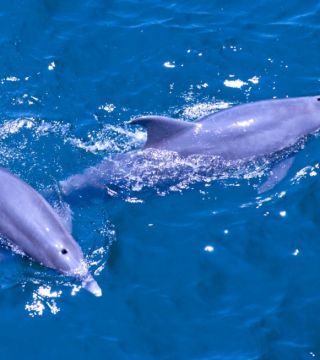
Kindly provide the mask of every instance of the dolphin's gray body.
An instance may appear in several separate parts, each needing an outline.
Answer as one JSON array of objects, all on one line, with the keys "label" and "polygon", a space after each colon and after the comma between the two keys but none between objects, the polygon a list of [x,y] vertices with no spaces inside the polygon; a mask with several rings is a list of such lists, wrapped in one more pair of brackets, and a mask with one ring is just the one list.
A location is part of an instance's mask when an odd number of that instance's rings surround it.
[{"label": "dolphin's gray body", "polygon": [[97,296],[101,296],[101,290],[100,288],[89,272],[81,250],[79,246],[67,230],[59,217],[54,210],[40,194],[23,181],[14,175],[3,169],[0,169],[0,233],[12,243],[33,259],[37,261],[43,265],[56,270],[62,273],[76,278],[82,281],[85,288]]},{"label": "dolphin's gray body", "polygon": [[[134,119],[129,123],[143,126],[147,131],[147,141],[144,148],[173,151],[184,157],[191,155],[212,155],[227,161],[243,160],[248,161],[270,155],[291,147],[307,135],[315,132],[320,129],[320,96],[272,100],[266,100],[232,107],[232,108],[202,117],[192,123],[160,116],[145,116]],[[62,192],[66,195],[85,187],[101,187],[104,180],[108,186],[109,170],[114,171],[110,166],[110,161],[106,160],[97,166],[88,169],[82,174],[75,175],[66,180],[61,182]],[[268,190],[284,177],[292,163],[291,159],[287,160],[274,169],[271,179],[259,190],[264,191]]]},{"label": "dolphin's gray body", "polygon": [[188,122],[160,117],[147,116],[134,119],[131,123],[144,126],[148,132],[148,139],[145,146],[150,147],[175,151],[182,155],[201,154],[207,154],[220,156],[224,159],[229,160],[251,158],[271,154],[295,144],[301,137],[314,132],[320,128],[320,97],[304,97],[288,99],[260,101],[233,107],[229,109],[205,116],[194,122]]}]

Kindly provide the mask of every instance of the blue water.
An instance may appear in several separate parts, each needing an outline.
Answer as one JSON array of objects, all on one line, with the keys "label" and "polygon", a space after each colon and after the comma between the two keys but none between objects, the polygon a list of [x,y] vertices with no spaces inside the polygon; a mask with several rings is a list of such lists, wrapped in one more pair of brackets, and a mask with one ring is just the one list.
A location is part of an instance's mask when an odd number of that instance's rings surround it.
[{"label": "blue water", "polygon": [[[79,284],[9,252],[1,257],[0,280],[1,315],[0,346],[1,359],[230,359],[316,359],[320,357],[320,226],[319,137],[313,137],[298,154],[293,167],[284,181],[266,195],[258,196],[255,186],[262,180],[256,177],[216,180],[210,179],[181,184],[168,191],[144,192],[141,184],[107,200],[94,199],[74,204],[73,234],[84,250],[91,269],[103,290],[103,298],[97,298],[78,288]],[[140,147],[145,138],[144,132],[125,123],[136,115],[156,113],[192,120],[201,115],[233,105],[275,97],[317,95],[320,83],[320,6],[318,1],[211,1],[123,0],[119,1],[3,0],[0,7],[0,106],[0,165],[9,168],[39,190],[43,189],[98,162],[106,156]]]}]

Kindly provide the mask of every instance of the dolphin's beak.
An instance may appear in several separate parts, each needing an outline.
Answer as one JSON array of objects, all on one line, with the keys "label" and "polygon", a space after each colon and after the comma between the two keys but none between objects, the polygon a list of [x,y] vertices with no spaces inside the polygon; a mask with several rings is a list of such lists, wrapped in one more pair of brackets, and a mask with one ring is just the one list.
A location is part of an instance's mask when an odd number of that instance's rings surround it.
[{"label": "dolphin's beak", "polygon": [[82,287],[94,295],[98,297],[101,297],[102,295],[102,291],[98,284],[90,274],[82,281]]}]

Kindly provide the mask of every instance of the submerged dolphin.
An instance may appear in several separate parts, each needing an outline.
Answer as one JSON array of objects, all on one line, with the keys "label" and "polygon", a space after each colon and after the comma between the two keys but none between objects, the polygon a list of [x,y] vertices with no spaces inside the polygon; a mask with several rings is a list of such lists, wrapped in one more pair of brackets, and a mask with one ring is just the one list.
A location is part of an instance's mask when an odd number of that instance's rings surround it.
[{"label": "submerged dolphin", "polygon": [[40,194],[23,181],[14,175],[3,169],[0,169],[0,234],[9,240],[9,242],[15,245],[26,254],[43,265],[56,270],[66,275],[74,277],[82,281],[83,287],[98,297],[102,295],[100,287],[90,274],[82,252],[79,246],[67,230],[59,217],[54,210]]},{"label": "submerged dolphin", "polygon": [[[224,161],[250,161],[277,153],[282,150],[289,149],[307,135],[315,132],[320,129],[320,96],[305,97],[260,101],[237,106],[202,117],[192,123],[161,116],[145,116],[134,119],[129,123],[143,126],[147,131],[147,140],[142,151],[149,149],[165,150],[178,153],[181,158],[196,155],[215,156]],[[108,159],[96,166],[87,169],[81,174],[72,176],[64,181],[60,182],[62,193],[69,195],[76,191],[90,187],[97,188],[107,186],[112,172],[120,168]],[[285,176],[292,163],[293,158],[287,158],[273,169],[268,180],[259,189],[259,193],[270,189]],[[126,159],[123,154],[114,160],[120,162]],[[130,152],[126,157],[134,157],[135,152]],[[124,176],[125,171],[121,171]]]}]

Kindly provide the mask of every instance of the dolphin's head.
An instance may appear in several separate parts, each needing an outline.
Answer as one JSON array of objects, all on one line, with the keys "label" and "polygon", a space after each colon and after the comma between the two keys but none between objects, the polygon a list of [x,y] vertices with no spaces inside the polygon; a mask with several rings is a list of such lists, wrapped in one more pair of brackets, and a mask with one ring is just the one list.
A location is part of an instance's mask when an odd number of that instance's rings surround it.
[{"label": "dolphin's head", "polygon": [[320,95],[316,95],[318,96],[314,96],[306,97],[302,98],[308,106],[310,112],[314,112],[318,114],[319,114],[320,108]]},{"label": "dolphin's head", "polygon": [[319,129],[320,117],[320,95],[315,96],[305,97],[306,110],[308,118],[311,120],[315,127],[316,128],[312,130],[317,130]]},{"label": "dolphin's head", "polygon": [[[320,95],[315,96],[310,96],[304,97],[290,98],[285,101],[280,99],[279,101],[283,105],[277,109],[278,113],[278,117],[281,117],[285,119],[290,119],[295,132],[299,131],[299,135],[307,135],[319,130],[320,128]],[[293,121],[294,118],[297,121]]]},{"label": "dolphin's head", "polygon": [[38,259],[45,265],[50,267],[64,274],[75,278],[81,281],[84,288],[96,296],[102,296],[102,292],[101,289],[90,273],[88,267],[87,263],[84,258],[82,251],[80,247],[69,233],[63,230],[63,233],[50,242],[53,247],[50,251],[46,251],[45,255]]},{"label": "dolphin's head", "polygon": [[98,297],[102,296],[102,291],[98,284],[94,279],[90,273],[86,261],[84,260],[82,252],[80,248],[75,251],[70,250],[63,248],[60,252],[61,255],[60,260],[60,266],[66,270],[62,271],[67,275],[72,276],[82,281],[83,288]]}]

